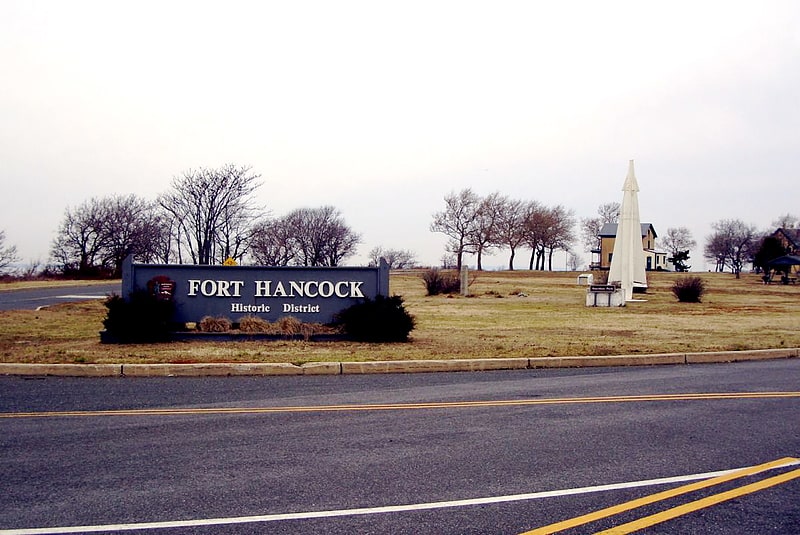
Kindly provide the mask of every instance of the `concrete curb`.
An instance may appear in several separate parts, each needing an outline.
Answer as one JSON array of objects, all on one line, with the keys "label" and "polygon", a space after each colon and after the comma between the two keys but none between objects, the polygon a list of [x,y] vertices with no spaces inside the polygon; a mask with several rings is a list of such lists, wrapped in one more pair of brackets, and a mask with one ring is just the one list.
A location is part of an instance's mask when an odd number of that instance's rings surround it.
[{"label": "concrete curb", "polygon": [[771,349],[759,350],[720,352],[698,353],[690,353],[686,355],[686,364],[711,363],[732,362],[775,359],[788,358],[795,358],[800,356],[800,349],[796,348],[788,348],[786,349]]},{"label": "concrete curb", "polygon": [[33,364],[11,363],[0,363],[0,375],[41,376],[60,376],[83,377],[100,377],[119,376],[120,372],[121,366],[117,364]]},{"label": "concrete curb", "polygon": [[679,365],[717,363],[796,358],[800,356],[800,348],[759,350],[641,355],[591,356],[516,358],[388,361],[360,362],[317,362],[298,365],[287,363],[219,363],[197,364],[40,364],[0,363],[0,375],[29,376],[106,377],[197,377],[220,376],[277,376],[409,373],[535,369],[548,368],[560,368]]},{"label": "concrete curb", "polygon": [[342,374],[398,373],[440,372],[457,371],[478,371],[524,369],[529,368],[529,358],[500,358],[496,359],[469,359],[435,360],[382,361],[366,362],[342,362]]},{"label": "concrete curb", "polygon": [[669,365],[686,364],[685,354],[655,354],[653,355],[633,355],[599,356],[554,357],[534,358],[529,359],[531,368],[561,368],[584,367],[635,366]]}]

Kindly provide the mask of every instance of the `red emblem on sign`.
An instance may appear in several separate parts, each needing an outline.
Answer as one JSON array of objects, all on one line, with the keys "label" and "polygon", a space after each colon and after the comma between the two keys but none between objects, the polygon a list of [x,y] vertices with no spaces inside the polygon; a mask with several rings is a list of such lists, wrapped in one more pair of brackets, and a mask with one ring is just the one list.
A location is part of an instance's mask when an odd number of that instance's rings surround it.
[{"label": "red emblem on sign", "polygon": [[167,301],[172,300],[176,285],[174,281],[165,276],[156,276],[147,283],[148,292],[158,300]]}]

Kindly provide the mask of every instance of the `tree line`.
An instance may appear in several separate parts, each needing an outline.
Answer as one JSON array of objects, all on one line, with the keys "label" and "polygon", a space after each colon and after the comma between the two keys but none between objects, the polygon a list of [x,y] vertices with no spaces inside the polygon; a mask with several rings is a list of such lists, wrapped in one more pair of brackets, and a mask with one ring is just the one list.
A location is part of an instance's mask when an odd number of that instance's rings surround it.
[{"label": "tree line", "polygon": [[132,195],[93,198],[74,208],[67,208],[51,248],[51,255],[65,275],[86,276],[120,276],[123,260],[131,254],[138,263],[165,263],[221,264],[229,258],[240,262],[248,255],[260,263],[279,266],[334,266],[355,253],[361,237],[347,226],[338,210],[330,206],[297,209],[282,217],[272,218],[264,208],[256,204],[255,193],[261,185],[260,176],[247,167],[227,165],[216,169],[190,169],[173,178],[170,189],[151,201]]},{"label": "tree line", "polygon": [[[240,263],[245,259],[261,265],[288,266],[336,266],[355,254],[362,238],[346,224],[339,210],[332,206],[296,209],[276,218],[256,202],[255,194],[262,183],[250,167],[229,164],[215,169],[190,169],[173,178],[168,190],[151,202],[132,194],[90,199],[75,207],[67,207],[51,246],[52,271],[78,277],[120,276],[123,261],[129,254],[142,263],[220,264],[230,258]],[[476,255],[477,269],[482,270],[484,255],[508,250],[508,270],[512,270],[519,250],[530,250],[529,270],[552,270],[554,253],[560,250],[568,253],[568,269],[579,269],[580,258],[572,249],[578,240],[575,231],[577,225],[586,252],[598,249],[602,225],[619,221],[619,202],[599,205],[597,216],[576,221],[574,212],[561,205],[547,206],[535,200],[515,199],[497,192],[482,196],[467,188],[444,196],[444,209],[434,213],[428,230],[448,237],[442,266],[462,268],[464,254]],[[712,222],[713,233],[706,238],[703,253],[719,272],[729,269],[738,276],[747,263],[763,269],[769,260],[788,252],[767,233],[736,218]],[[689,251],[697,245],[686,227],[669,228],[658,241],[679,271],[688,271]],[[417,262],[413,251],[375,247],[367,255],[374,266],[384,257],[391,269],[413,267]],[[0,229],[0,275],[8,274],[20,260],[15,246],[5,245],[5,233]],[[786,214],[773,223],[773,228],[797,228],[799,218]]]},{"label": "tree line", "polygon": [[[749,224],[739,219],[723,219],[712,224],[713,233],[707,238],[704,248],[704,257],[715,265],[714,270],[720,273],[727,268],[739,278],[741,272],[747,264],[751,264],[757,271],[766,271],[771,261],[790,252],[781,241],[772,235],[774,231],[760,232],[755,225]],[[780,229],[796,229],[800,221],[797,217],[787,213],[772,223],[773,228]]]},{"label": "tree line", "polygon": [[549,207],[537,201],[514,199],[496,192],[484,197],[467,188],[444,197],[445,209],[434,214],[429,230],[447,235],[446,251],[455,255],[455,268],[461,270],[464,254],[475,254],[478,271],[483,269],[483,256],[495,250],[509,250],[508,270],[513,270],[517,251],[521,248],[530,249],[529,269],[552,270],[554,253],[558,250],[570,251],[575,239],[574,231],[575,221],[574,212],[560,205]]}]

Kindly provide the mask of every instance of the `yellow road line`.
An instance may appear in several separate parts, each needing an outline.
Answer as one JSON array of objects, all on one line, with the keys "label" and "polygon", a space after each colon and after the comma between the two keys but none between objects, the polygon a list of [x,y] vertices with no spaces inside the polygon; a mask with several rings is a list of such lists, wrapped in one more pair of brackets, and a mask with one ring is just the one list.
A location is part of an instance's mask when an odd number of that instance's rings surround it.
[{"label": "yellow road line", "polygon": [[800,468],[792,471],[717,494],[669,509],[595,534],[596,535],[625,535],[708,507],[739,497],[775,486],[800,477]]},{"label": "yellow road line", "polygon": [[57,411],[0,413],[0,418],[72,417],[85,416],[141,416],[186,415],[251,414],[309,412],[328,412],[435,409],[519,406],[602,403],[718,400],[746,399],[800,398],[800,392],[744,392],[742,393],[698,393],[595,397],[476,401],[384,404],[325,405],[319,406],[203,408],[133,409],[88,411]]},{"label": "yellow road line", "polygon": [[688,493],[759,473],[768,470],[778,468],[796,463],[800,460],[796,458],[787,457],[759,465],[746,468],[724,475],[678,487],[626,502],[573,518],[525,532],[519,535],[548,535],[579,526],[647,505]]}]

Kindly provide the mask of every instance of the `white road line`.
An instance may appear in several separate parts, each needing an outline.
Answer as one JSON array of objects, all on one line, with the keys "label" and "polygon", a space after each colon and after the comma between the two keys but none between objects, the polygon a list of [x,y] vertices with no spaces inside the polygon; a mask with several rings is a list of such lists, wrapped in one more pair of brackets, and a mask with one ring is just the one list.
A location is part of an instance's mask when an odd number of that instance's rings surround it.
[{"label": "white road line", "polygon": [[[223,525],[339,517],[416,511],[482,505],[585,494],[701,480],[724,475],[750,467],[744,467],[729,470],[612,484],[531,493],[436,502],[364,508],[286,513],[238,517],[152,522],[63,527],[8,529],[0,530],[0,535],[39,535],[128,531],[148,529],[160,529]],[[800,461],[793,461],[771,469],[800,465]]]}]

